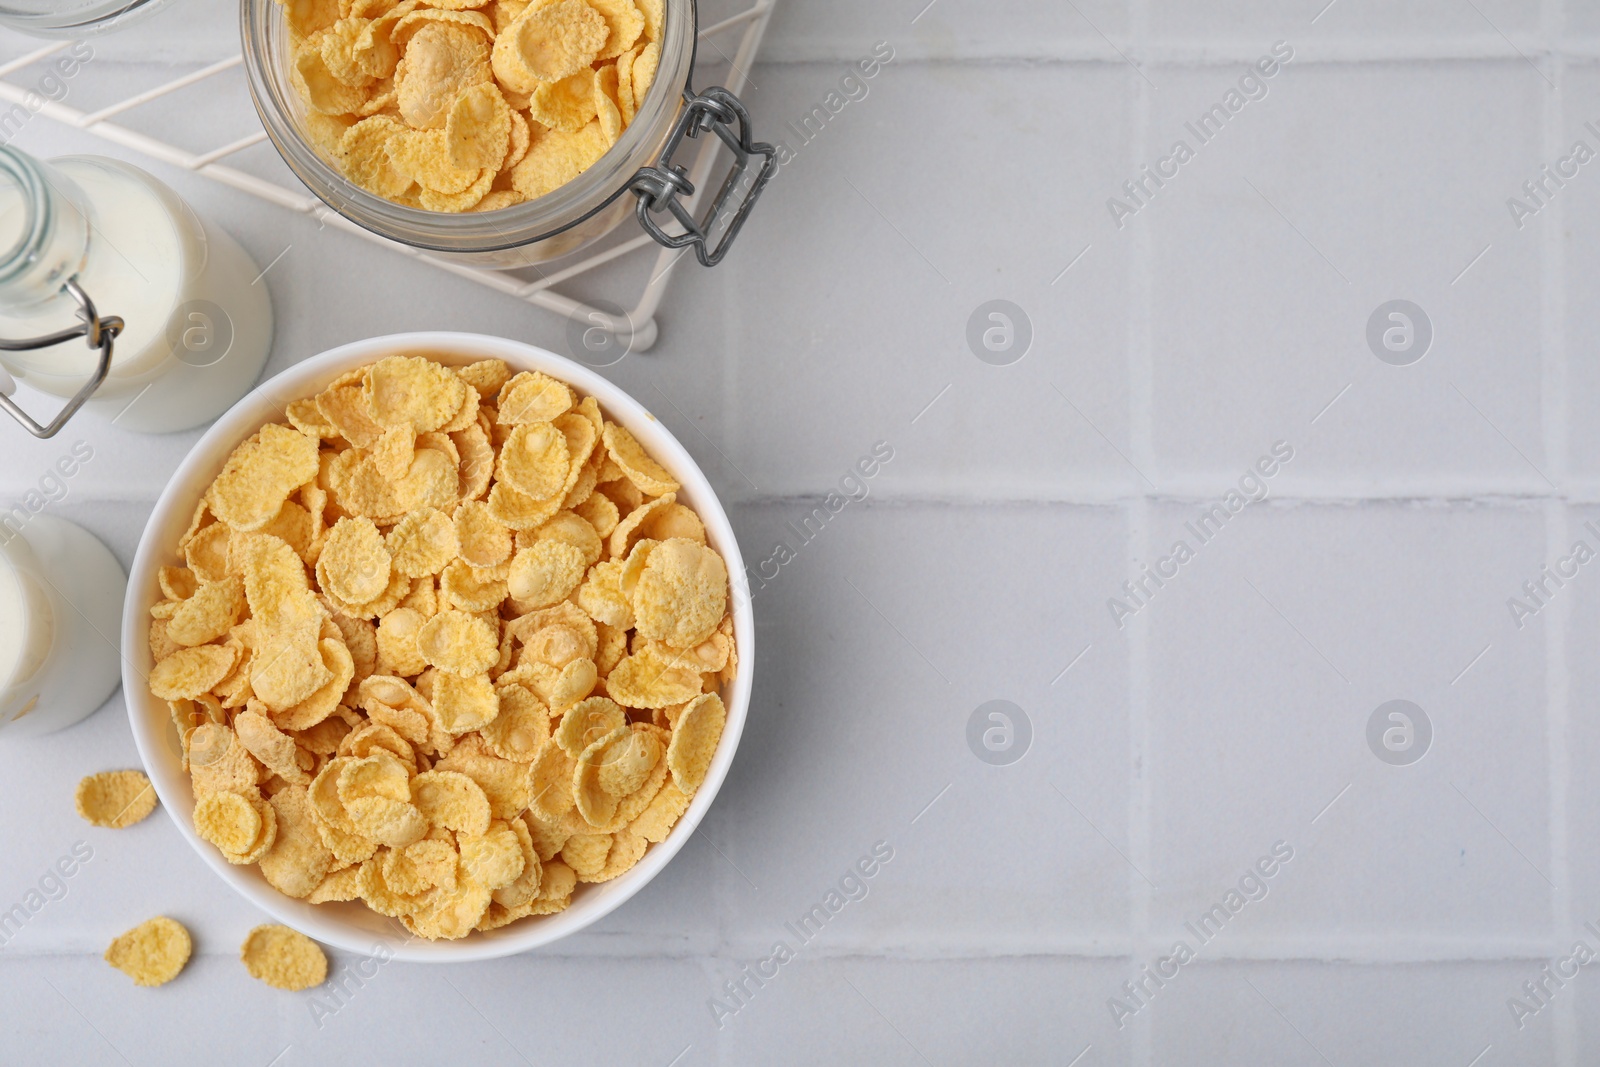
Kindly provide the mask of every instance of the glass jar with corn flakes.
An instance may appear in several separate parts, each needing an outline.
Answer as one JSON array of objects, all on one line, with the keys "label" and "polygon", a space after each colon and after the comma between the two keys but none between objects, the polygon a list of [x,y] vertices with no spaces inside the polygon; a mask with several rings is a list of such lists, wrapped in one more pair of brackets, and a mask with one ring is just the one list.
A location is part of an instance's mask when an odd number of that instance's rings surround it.
[{"label": "glass jar with corn flakes", "polygon": [[[589,246],[634,214],[646,232],[667,247],[693,248],[706,266],[721,261],[775,167],[775,148],[753,140],[748,112],[735,95],[719,87],[696,93],[690,85],[698,34],[695,0],[242,0],[244,52],[251,93],[269,136],[290,168],[329,207],[354,223],[396,242],[476,266],[514,268],[545,262]],[[678,155],[684,141],[712,133],[729,149],[733,162],[727,180],[692,212],[682,200],[696,192]]]}]

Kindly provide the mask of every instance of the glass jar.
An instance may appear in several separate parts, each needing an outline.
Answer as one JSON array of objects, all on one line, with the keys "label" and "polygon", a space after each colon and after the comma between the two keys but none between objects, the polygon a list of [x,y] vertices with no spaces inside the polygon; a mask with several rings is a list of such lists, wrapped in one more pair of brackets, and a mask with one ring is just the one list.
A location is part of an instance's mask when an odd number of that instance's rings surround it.
[{"label": "glass jar", "polygon": [[132,19],[144,16],[163,6],[168,0],[3,0],[0,4],[0,25],[36,36],[78,39],[120,28]]},{"label": "glass jar", "polygon": [[[544,196],[495,211],[450,214],[410,207],[382,198],[348,181],[302,131],[307,106],[291,83],[292,39],[281,5],[273,0],[241,0],[244,59],[252,96],[267,133],[291,170],[329,207],[352,222],[396,242],[478,267],[513,268],[533,265],[573,253],[606,235],[633,213],[649,234],[668,247],[694,247],[702,263],[713,266],[726,253],[751,207],[776,169],[776,149],[752,140],[748,113],[734,95],[717,87],[697,95],[689,86],[698,38],[695,0],[667,0],[659,68],[645,100],[615,145],[578,177]],[[683,139],[714,131],[734,156],[733,172],[697,221],[677,198],[694,193],[684,167],[671,159]],[[678,223],[669,230],[658,220],[667,213]]]},{"label": "glass jar", "polygon": [[[143,171],[117,160],[88,156],[60,158],[46,164],[8,146],[0,146],[0,403],[38,436],[52,436],[80,405],[99,411],[122,427],[151,432],[176,431],[207,422],[240,398],[255,382],[271,347],[271,303],[254,262],[232,237],[197,217],[173,191]],[[69,402],[50,423],[41,425],[8,398],[12,377]]]},{"label": "glass jar", "polygon": [[71,726],[101,707],[117,686],[120,675],[119,627],[126,575],[107,547],[81,527],[53,516],[40,514],[19,521],[14,515],[0,515],[0,739],[34,736]]}]

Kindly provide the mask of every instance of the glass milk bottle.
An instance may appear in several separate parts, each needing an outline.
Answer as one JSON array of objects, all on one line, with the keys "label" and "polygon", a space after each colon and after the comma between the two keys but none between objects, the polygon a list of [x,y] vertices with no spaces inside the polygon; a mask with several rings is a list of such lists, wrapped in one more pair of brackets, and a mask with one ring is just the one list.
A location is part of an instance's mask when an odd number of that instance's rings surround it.
[{"label": "glass milk bottle", "polygon": [[126,581],[122,567],[100,541],[76,525],[50,515],[34,515],[22,525],[0,524],[0,741],[52,732],[76,723],[98,709],[117,688],[120,672],[119,626]]},{"label": "glass milk bottle", "polygon": [[[254,262],[232,237],[196,216],[170,188],[133,166],[101,156],[62,157],[45,164],[8,146],[0,146],[0,404],[37,436],[52,436],[80,405],[127,429],[168,433],[209,422],[245,394],[256,380],[271,346],[271,304]],[[12,377],[66,403],[52,417],[34,417],[12,398]]]}]

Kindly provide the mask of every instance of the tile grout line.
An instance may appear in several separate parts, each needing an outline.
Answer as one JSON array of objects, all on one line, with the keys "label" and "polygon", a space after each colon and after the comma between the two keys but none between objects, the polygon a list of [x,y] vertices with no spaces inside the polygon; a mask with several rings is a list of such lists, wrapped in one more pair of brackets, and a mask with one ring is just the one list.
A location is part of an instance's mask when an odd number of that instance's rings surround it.
[{"label": "tile grout line", "polygon": [[[1566,648],[1571,612],[1570,598],[1558,604],[1545,642],[1548,809],[1551,876],[1555,886],[1551,897],[1554,944],[1571,928],[1574,917],[1569,846],[1570,776],[1567,733],[1569,728],[1569,671]],[[1563,251],[1564,202],[1552,202],[1552,220],[1539,234],[1543,291],[1541,295],[1541,358],[1545,457],[1559,484],[1564,484],[1568,471],[1567,349],[1565,344],[1566,274]],[[1565,63],[1559,52],[1549,51],[1554,88],[1544,94],[1542,142],[1544,157],[1553,158],[1563,140]],[[1554,1049],[1556,1062],[1566,1067],[1577,1064],[1578,1034],[1574,1000],[1566,998],[1557,1003],[1554,1021]],[[1570,504],[1559,494],[1547,503],[1547,550],[1553,555],[1561,551],[1570,527]],[[1541,15],[1546,46],[1558,40],[1563,19],[1562,0],[1543,0]]]},{"label": "tile grout line", "polygon": [[[1130,285],[1128,336],[1129,388],[1129,446],[1141,470],[1155,471],[1153,429],[1153,377],[1150,314],[1153,303],[1153,263],[1151,226],[1133,227],[1129,235],[1133,243],[1129,259]],[[1149,665],[1147,627],[1136,622],[1127,630],[1129,691],[1128,711],[1130,798],[1128,848],[1139,870],[1152,870],[1154,819],[1150,780]],[[1152,887],[1142,878],[1129,878],[1129,915],[1133,953],[1128,963],[1132,973],[1151,938]],[[1136,570],[1138,560],[1148,557],[1152,508],[1148,486],[1142,487],[1128,509],[1128,566]],[[1149,81],[1141,76],[1133,85],[1135,95],[1129,123],[1131,134],[1127,149],[1130,171],[1136,168],[1151,127],[1152,91]],[[1153,1025],[1147,1023],[1132,1028],[1129,1062],[1137,1067],[1148,1067],[1155,1062]],[[1145,40],[1149,33],[1148,0],[1129,0],[1130,32],[1134,40]]]}]

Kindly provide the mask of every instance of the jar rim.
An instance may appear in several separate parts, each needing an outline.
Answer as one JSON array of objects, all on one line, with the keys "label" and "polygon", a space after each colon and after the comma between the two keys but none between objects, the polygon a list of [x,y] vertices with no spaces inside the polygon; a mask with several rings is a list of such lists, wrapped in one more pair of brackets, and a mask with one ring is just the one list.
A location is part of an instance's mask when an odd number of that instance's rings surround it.
[{"label": "jar rim", "polygon": [[277,0],[241,0],[241,27],[245,68],[251,97],[269,138],[288,167],[329,209],[366,230],[410,247],[445,253],[505,252],[555,237],[597,215],[625,193],[638,170],[653,163],[682,106],[693,65],[698,20],[695,0],[671,0],[666,4],[659,73],[631,123],[601,158],[573,179],[546,195],[493,211],[449,213],[402,205],[367,191],[346,178],[301,132],[300,116],[306,107],[288,80],[288,23]]}]

